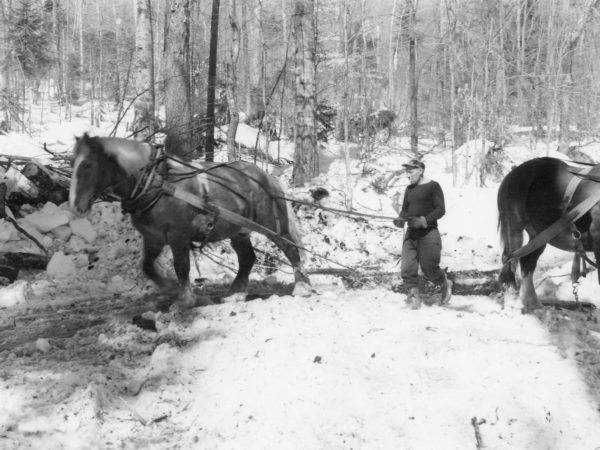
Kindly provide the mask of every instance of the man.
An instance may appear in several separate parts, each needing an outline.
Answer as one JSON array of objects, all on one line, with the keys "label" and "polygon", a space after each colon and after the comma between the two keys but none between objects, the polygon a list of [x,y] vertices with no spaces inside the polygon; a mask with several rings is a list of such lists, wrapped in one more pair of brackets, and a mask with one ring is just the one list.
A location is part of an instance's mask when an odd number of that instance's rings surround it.
[{"label": "man", "polygon": [[403,244],[401,262],[401,275],[405,284],[409,289],[409,294],[407,300],[412,309],[419,309],[421,305],[418,283],[418,269],[420,265],[425,276],[434,283],[441,286],[441,297],[439,304],[447,304],[451,297],[452,282],[448,279],[444,271],[439,267],[441,251],[441,239],[437,222],[445,213],[445,205],[443,191],[438,183],[424,177],[425,164],[421,161],[414,159],[403,165],[406,169],[410,184],[406,189],[401,211],[398,218],[394,219],[394,225],[403,229],[405,222],[408,226]]}]

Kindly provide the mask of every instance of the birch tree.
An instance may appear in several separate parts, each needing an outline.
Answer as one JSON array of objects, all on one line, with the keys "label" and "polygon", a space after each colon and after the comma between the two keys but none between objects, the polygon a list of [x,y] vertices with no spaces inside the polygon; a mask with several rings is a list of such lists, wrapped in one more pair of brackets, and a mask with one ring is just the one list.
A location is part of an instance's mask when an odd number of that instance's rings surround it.
[{"label": "birch tree", "polygon": [[189,0],[171,0],[166,11],[165,24],[165,32],[163,58],[164,98],[166,127],[171,141],[167,144],[167,151],[177,154],[181,157],[188,159],[193,156],[192,139],[189,72],[189,35],[190,17]]},{"label": "birch tree", "polygon": [[292,183],[296,186],[302,186],[316,175],[317,169],[317,145],[315,121],[316,102],[315,69],[315,59],[314,0],[296,0],[293,21],[293,27],[295,46],[295,141],[294,164],[292,176]]},{"label": "birch tree", "polygon": [[239,52],[240,30],[237,19],[236,8],[236,0],[229,0],[229,23],[230,37],[228,41],[228,61],[226,68],[227,83],[226,83],[228,107],[229,107],[230,120],[227,135],[228,160],[232,161],[236,159],[235,148],[235,138],[239,121],[239,111],[237,97],[237,63]]},{"label": "birch tree", "polygon": [[152,7],[150,0],[136,0],[136,28],[135,79],[136,93],[135,98],[133,131],[135,137],[139,140],[144,140],[154,134],[155,95],[154,90],[154,73]]}]

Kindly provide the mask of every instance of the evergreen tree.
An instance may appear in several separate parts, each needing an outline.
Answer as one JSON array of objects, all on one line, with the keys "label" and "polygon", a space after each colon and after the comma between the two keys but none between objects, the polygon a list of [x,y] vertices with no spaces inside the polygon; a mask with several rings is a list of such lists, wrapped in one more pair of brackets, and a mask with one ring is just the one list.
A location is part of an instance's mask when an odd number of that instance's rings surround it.
[{"label": "evergreen tree", "polygon": [[30,0],[23,0],[18,7],[13,10],[12,17],[16,19],[9,29],[9,39],[13,45],[14,56],[19,63],[25,77],[28,78],[38,78],[48,70],[53,63],[48,43],[52,41],[52,36],[44,29],[43,11]]}]

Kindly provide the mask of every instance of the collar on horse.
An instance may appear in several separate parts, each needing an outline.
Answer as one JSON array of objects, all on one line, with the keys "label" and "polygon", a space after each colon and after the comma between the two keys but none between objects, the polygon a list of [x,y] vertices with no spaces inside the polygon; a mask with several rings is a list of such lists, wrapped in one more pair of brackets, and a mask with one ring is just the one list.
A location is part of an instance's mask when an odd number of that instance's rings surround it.
[{"label": "collar on horse", "polygon": [[135,213],[140,214],[146,211],[156,204],[156,203],[165,193],[162,187],[166,174],[167,168],[165,154],[163,148],[152,145],[151,148],[150,162],[142,168],[141,173],[133,189],[128,198],[122,199],[122,208],[125,213]]}]

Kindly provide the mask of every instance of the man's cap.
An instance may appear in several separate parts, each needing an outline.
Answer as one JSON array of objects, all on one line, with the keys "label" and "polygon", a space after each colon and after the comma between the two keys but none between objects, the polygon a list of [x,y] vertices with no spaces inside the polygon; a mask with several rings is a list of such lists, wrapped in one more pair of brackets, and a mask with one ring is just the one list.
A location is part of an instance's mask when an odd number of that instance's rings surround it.
[{"label": "man's cap", "polygon": [[421,161],[417,159],[412,159],[406,163],[402,164],[402,166],[408,169],[418,168],[422,169],[425,169],[425,164]]}]

